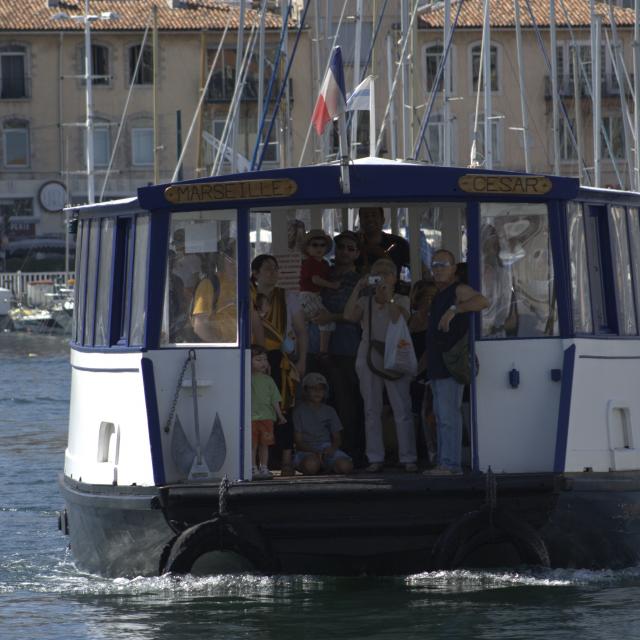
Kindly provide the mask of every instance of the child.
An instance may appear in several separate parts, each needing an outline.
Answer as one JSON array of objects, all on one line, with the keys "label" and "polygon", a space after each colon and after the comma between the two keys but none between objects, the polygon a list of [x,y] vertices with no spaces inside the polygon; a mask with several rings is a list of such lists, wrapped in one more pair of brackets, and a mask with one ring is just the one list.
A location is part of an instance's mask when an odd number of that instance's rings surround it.
[{"label": "child", "polygon": [[334,409],[323,402],[328,386],[325,377],[318,373],[308,373],[303,380],[304,399],[302,403],[297,404],[293,412],[293,417],[296,452],[294,459],[294,466],[305,475],[315,475],[321,470],[331,471],[341,474],[349,474],[353,469],[352,459],[340,449],[342,425]]},{"label": "child", "polygon": [[[332,239],[320,229],[308,231],[303,248],[307,256],[302,262],[300,276],[300,302],[307,320],[311,320],[316,313],[323,308],[320,295],[322,288],[327,288],[337,290],[340,286],[340,282],[329,282],[330,265],[324,260],[324,256],[332,249]],[[320,337],[319,356],[327,356],[331,332],[335,329],[335,323],[319,325]]]},{"label": "child", "polygon": [[[284,424],[286,421],[280,407],[281,396],[274,381],[267,373],[269,366],[265,349],[258,345],[251,345],[252,357],[251,363],[252,369],[252,455],[253,479],[269,479],[273,477],[267,467],[268,455],[268,447],[274,443],[274,422],[277,418],[279,424]],[[256,466],[256,453],[258,461],[258,466]]]}]

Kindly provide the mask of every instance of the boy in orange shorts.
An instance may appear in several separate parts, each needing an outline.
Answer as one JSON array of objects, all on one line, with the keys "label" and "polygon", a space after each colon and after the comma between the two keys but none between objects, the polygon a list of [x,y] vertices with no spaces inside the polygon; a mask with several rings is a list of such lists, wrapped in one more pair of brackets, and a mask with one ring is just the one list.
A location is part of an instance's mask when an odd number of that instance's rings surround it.
[{"label": "boy in orange shorts", "polygon": [[273,477],[267,467],[268,455],[268,447],[274,444],[274,423],[277,418],[279,424],[284,424],[286,420],[280,407],[281,395],[273,379],[268,375],[269,367],[266,350],[258,345],[252,345],[251,349],[252,355],[251,363],[252,371],[252,461],[253,479],[269,479]]}]

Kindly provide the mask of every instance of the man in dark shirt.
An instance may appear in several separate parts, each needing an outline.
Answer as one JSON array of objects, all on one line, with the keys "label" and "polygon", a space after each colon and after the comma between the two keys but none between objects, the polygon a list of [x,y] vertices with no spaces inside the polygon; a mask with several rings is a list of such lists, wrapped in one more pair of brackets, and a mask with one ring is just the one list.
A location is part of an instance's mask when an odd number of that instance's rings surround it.
[{"label": "man in dark shirt", "polygon": [[450,251],[442,249],[433,254],[431,268],[437,292],[432,302],[426,340],[427,370],[432,388],[434,412],[436,418],[438,447],[438,466],[434,469],[426,471],[425,474],[449,475],[461,474],[462,423],[461,406],[464,387],[452,377],[443,360],[443,353],[450,350],[458,341],[468,339],[469,313],[480,311],[489,306],[488,300],[469,286],[460,282],[457,275],[457,265],[454,256]]},{"label": "man in dark shirt", "polygon": [[360,207],[359,212],[359,224],[362,248],[356,266],[362,271],[367,272],[372,264],[379,258],[390,258],[396,265],[399,279],[402,267],[409,267],[410,259],[409,243],[402,237],[383,231],[384,219],[384,210],[380,207]]}]

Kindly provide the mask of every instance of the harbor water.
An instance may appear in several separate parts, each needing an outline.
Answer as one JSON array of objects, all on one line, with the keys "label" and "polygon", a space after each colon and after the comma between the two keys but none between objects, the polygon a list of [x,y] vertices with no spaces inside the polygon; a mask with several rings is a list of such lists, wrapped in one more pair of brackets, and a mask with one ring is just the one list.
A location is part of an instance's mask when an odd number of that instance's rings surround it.
[{"label": "harbor water", "polygon": [[56,511],[63,506],[56,480],[63,465],[68,409],[69,379],[68,347],[62,338],[0,333],[0,612],[0,640],[72,639],[175,640],[212,638],[297,639],[315,638],[394,639],[566,639],[639,638],[640,630],[640,567],[617,571],[555,570],[510,570],[434,572],[394,578],[331,578],[308,575],[279,577],[232,575],[207,577],[106,579],[79,572],[74,566],[64,536],[58,531]]}]

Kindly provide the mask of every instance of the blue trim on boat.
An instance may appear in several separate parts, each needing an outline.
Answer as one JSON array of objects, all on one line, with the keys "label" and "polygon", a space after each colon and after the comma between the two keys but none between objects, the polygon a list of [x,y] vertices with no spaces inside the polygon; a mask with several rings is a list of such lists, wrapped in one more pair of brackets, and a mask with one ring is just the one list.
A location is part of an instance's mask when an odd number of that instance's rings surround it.
[{"label": "blue trim on boat", "polygon": [[556,439],[556,444],[554,464],[554,472],[559,473],[564,472],[570,415],[576,349],[576,345],[572,345],[564,351],[560,398]]},{"label": "blue trim on boat", "polygon": [[239,412],[240,436],[239,456],[240,472],[239,477],[244,480],[245,450],[244,446],[246,426],[245,404],[247,391],[245,382],[246,372],[246,353],[250,346],[250,296],[249,291],[250,273],[249,269],[250,259],[249,228],[249,209],[239,209],[237,215],[237,234],[238,240],[237,244],[238,250],[237,262],[238,268],[238,301],[240,376]]},{"label": "blue trim on boat", "polygon": [[163,312],[155,313],[148,310],[161,310],[163,305],[166,276],[169,235],[169,228],[170,216],[168,212],[161,212],[157,214],[152,212],[150,218],[149,241],[148,272],[154,276],[148,278],[147,297],[147,312],[145,338],[145,345],[150,348],[156,348],[160,342],[162,320]]},{"label": "blue trim on boat", "polygon": [[148,428],[154,481],[156,485],[161,485],[165,484],[165,477],[162,452],[161,433],[161,429],[158,408],[153,362],[148,358],[142,358],[141,363],[141,368],[147,416]]},{"label": "blue trim on boat", "polygon": [[[481,291],[481,274],[479,245],[480,231],[480,223],[479,206],[477,202],[472,201],[467,204],[466,216],[467,228],[467,244],[468,248],[467,259],[469,285],[477,291]],[[470,387],[471,407],[471,422],[472,470],[479,471],[478,432],[477,409],[477,389],[476,376],[473,376]],[[470,340],[470,353],[471,361],[475,363],[475,346],[476,336],[481,334],[481,313],[473,313],[469,324]]]}]

